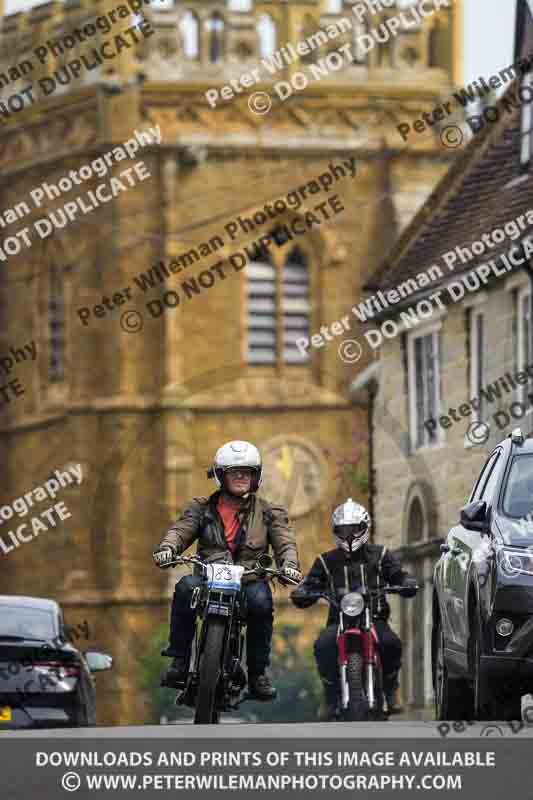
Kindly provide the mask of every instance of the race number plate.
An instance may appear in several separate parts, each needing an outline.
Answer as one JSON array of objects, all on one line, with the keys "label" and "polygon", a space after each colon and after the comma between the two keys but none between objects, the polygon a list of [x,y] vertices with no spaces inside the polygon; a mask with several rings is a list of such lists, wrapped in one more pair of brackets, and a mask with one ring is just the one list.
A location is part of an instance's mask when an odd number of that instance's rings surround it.
[{"label": "race number plate", "polygon": [[7,706],[0,706],[0,723],[3,722],[7,722],[12,720],[12,712],[11,707]]},{"label": "race number plate", "polygon": [[244,567],[236,565],[231,565],[219,563],[213,563],[211,567],[208,583],[209,589],[234,590],[240,590],[242,575],[244,571]]}]

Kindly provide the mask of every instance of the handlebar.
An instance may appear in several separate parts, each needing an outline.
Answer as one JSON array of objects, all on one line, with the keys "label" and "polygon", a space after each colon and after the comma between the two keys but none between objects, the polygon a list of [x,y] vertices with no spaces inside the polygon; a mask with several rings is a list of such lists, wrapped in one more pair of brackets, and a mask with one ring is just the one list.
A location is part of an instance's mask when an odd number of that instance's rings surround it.
[{"label": "handlebar", "polygon": [[177,558],[171,561],[166,563],[165,566],[170,567],[174,567],[178,565],[185,564],[189,563],[196,564],[202,567],[206,567],[206,563],[204,562],[196,556],[178,556]]},{"label": "handlebar", "polygon": [[[369,595],[373,597],[379,597],[380,595],[391,594],[396,594],[400,595],[407,590],[415,589],[417,592],[420,586],[400,586],[386,586],[379,589],[366,590],[354,589],[353,591],[363,595]],[[306,597],[316,599],[323,598],[339,609],[340,603],[328,593],[320,592],[311,592],[306,594]]]},{"label": "handlebar", "polygon": [[[273,577],[283,578],[283,580],[295,585],[299,585],[300,581],[290,578],[287,576],[283,575],[282,571],[268,568],[257,565],[255,568],[244,570],[243,575],[244,576],[252,574],[259,575],[266,574]],[[205,562],[197,556],[179,556],[171,562],[164,566],[174,566],[187,563],[200,566],[205,573],[212,562]]]}]

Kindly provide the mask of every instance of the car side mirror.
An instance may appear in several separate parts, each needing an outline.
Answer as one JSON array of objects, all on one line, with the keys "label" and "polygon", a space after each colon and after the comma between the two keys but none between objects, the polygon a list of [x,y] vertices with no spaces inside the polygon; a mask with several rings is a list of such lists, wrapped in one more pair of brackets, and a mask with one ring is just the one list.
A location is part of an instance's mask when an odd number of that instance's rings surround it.
[{"label": "car side mirror", "polygon": [[113,659],[110,655],[96,651],[85,651],[84,656],[88,665],[90,672],[97,672],[111,669],[113,665]]},{"label": "car side mirror", "polygon": [[461,524],[467,529],[481,532],[488,535],[490,528],[490,508],[485,501],[476,501],[467,505],[461,509],[460,518]]}]

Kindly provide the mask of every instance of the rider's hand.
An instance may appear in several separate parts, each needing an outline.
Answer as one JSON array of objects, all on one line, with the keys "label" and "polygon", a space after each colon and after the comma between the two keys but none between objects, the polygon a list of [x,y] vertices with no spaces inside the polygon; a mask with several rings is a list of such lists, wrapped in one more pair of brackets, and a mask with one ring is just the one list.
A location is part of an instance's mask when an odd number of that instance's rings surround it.
[{"label": "rider's hand", "polygon": [[167,568],[170,562],[176,559],[176,554],[173,548],[169,545],[165,545],[165,546],[158,550],[153,553],[153,558],[157,566],[161,568]]},{"label": "rider's hand", "polygon": [[279,579],[282,584],[285,586],[295,582],[301,583],[303,576],[299,569],[292,567],[287,566],[282,568],[281,573],[282,573]]}]

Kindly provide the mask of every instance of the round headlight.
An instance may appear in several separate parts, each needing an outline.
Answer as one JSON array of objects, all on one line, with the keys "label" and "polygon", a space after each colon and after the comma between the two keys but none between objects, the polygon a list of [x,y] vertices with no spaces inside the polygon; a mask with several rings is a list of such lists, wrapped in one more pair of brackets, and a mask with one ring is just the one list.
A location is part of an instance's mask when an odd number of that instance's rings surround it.
[{"label": "round headlight", "polygon": [[520,556],[509,552],[504,550],[503,556],[501,563],[502,570],[509,576],[513,577],[517,575],[521,572],[522,568],[522,560]]},{"label": "round headlight", "polygon": [[358,616],[364,610],[364,597],[359,593],[353,592],[343,596],[341,603],[341,608],[344,613],[349,616]]},{"label": "round headlight", "polygon": [[496,630],[499,635],[503,637],[506,637],[511,635],[514,629],[514,625],[512,621],[506,618],[501,618],[496,625]]}]

